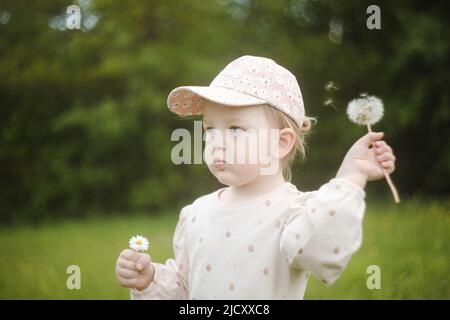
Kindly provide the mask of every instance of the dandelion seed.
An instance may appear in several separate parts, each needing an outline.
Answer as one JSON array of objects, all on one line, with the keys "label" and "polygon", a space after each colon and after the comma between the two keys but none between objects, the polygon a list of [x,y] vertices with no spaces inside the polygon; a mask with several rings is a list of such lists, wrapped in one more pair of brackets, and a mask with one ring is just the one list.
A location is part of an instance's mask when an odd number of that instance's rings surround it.
[{"label": "dandelion seed", "polygon": [[331,80],[327,82],[325,86],[325,90],[327,91],[338,90],[338,88],[334,82],[334,81]]},{"label": "dandelion seed", "polygon": [[334,104],[334,101],[330,98],[326,99],[328,100],[323,101],[324,106],[328,106],[326,107],[330,106],[337,111],[337,109]]}]

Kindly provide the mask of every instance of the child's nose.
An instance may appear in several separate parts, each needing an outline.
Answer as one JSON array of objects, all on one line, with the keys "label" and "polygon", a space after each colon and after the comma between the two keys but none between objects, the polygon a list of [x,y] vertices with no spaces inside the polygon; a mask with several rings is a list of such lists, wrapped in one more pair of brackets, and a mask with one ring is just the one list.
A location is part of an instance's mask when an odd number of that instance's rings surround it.
[{"label": "child's nose", "polygon": [[224,134],[223,135],[221,131],[217,131],[213,136],[211,140],[212,143],[213,151],[218,149],[222,149],[225,150],[226,143],[225,138],[226,138]]},{"label": "child's nose", "polygon": [[225,151],[226,149],[224,144],[218,143],[220,144],[214,144],[212,150],[213,154],[214,154],[220,151]]}]

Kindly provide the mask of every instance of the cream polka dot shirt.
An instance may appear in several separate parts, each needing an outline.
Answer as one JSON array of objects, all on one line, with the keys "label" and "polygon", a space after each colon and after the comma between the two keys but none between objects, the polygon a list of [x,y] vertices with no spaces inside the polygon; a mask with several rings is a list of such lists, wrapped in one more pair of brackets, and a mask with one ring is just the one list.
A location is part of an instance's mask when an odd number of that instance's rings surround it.
[{"label": "cream polka dot shirt", "polygon": [[174,259],[169,259],[164,263],[154,263],[155,273],[153,282],[143,291],[131,290],[131,299],[302,299],[305,293],[309,272],[329,286],[341,275],[352,255],[360,247],[362,239],[362,222],[365,209],[365,193],[363,189],[347,180],[334,178],[314,192],[301,192],[289,181],[269,192],[250,200],[233,204],[221,202],[220,194],[225,188],[220,189],[199,198],[181,210],[173,241]]}]

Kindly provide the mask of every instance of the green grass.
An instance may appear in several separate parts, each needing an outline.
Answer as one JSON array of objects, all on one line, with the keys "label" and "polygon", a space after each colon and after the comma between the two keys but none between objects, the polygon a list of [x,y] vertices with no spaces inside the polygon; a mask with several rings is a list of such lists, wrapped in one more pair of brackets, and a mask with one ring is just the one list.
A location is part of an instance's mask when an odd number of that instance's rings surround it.
[{"label": "green grass", "polygon": [[[151,235],[151,256],[156,261],[161,261],[171,255],[172,229],[176,222],[175,215],[166,215],[158,217],[134,216],[127,217],[93,218],[81,221],[73,221],[61,223],[46,224],[37,228],[27,227],[4,228],[0,229],[0,299],[129,299],[128,290],[118,285],[114,274],[115,262],[120,251],[127,247],[130,236],[137,234]],[[81,290],[67,290],[66,285],[67,276],[66,270],[69,265],[78,265],[81,270]]]},{"label": "green grass", "polygon": [[[128,290],[121,287],[116,283],[114,272],[115,261],[119,252],[125,247],[130,236],[136,234],[148,235],[151,239],[151,254],[154,261],[161,262],[172,256],[171,245],[172,235],[178,213],[155,216],[138,216],[103,218],[92,218],[81,221],[71,221],[45,224],[38,227],[25,226],[0,228],[0,299],[129,299]],[[329,287],[323,285],[313,277],[310,277],[305,299],[450,299],[450,285],[447,273],[449,265],[449,240],[450,209],[449,202],[440,203],[411,201],[397,205],[393,204],[383,205],[368,203],[364,225],[363,245],[353,257],[344,273],[336,283]],[[81,267],[81,290],[67,290],[66,285],[66,267],[73,264]],[[378,265],[381,269],[381,290],[369,290],[366,285],[367,276],[366,270],[369,265]]]},{"label": "green grass", "polygon": [[[449,244],[450,210],[449,203],[430,203],[410,202],[397,205],[380,205],[368,204],[364,224],[363,244],[358,252],[352,258],[347,268],[339,279],[331,287],[326,287],[314,278],[310,278],[305,298],[309,299],[450,299],[450,278],[447,273],[449,266],[450,248]],[[366,283],[369,276],[366,269],[370,265],[379,265],[381,272],[381,289],[368,289]]]}]

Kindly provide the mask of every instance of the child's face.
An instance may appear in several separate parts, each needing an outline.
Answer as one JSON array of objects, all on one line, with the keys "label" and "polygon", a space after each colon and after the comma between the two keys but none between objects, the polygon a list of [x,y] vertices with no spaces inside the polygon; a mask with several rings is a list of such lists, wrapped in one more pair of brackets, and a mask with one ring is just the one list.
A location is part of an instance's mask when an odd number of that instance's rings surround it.
[{"label": "child's face", "polygon": [[[246,184],[252,181],[261,175],[261,169],[269,167],[269,160],[273,162],[273,153],[276,152],[275,145],[279,142],[271,143],[271,132],[278,132],[278,127],[267,115],[262,106],[238,107],[225,106],[206,101],[203,108],[203,125],[206,134],[205,153],[204,155],[209,169],[216,178],[223,184],[230,186],[238,186]],[[276,175],[279,171],[272,173]],[[266,134],[261,134],[261,132],[266,132]]]}]

